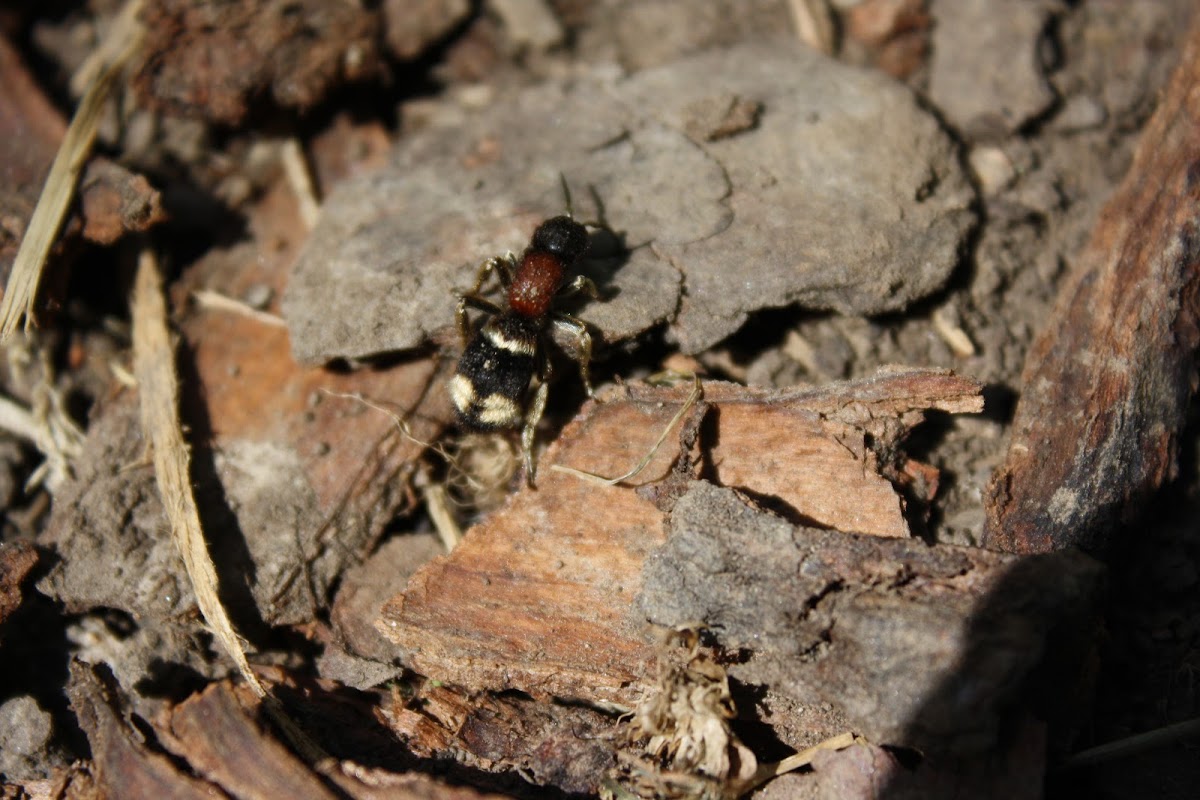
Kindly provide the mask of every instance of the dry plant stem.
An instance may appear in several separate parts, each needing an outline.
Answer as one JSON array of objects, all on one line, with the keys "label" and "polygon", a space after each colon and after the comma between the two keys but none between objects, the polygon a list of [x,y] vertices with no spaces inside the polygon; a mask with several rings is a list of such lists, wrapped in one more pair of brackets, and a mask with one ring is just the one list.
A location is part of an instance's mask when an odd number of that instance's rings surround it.
[{"label": "dry plant stem", "polygon": [[40,443],[43,433],[37,425],[31,412],[8,398],[0,397],[0,429],[13,435],[31,442]]},{"label": "dry plant stem", "polygon": [[444,485],[431,483],[424,491],[424,499],[434,526],[447,552],[452,551],[461,542],[463,533],[450,510],[449,505],[449,499]]},{"label": "dry plant stem", "polygon": [[0,428],[32,443],[47,459],[39,466],[26,482],[26,491],[34,490],[48,475],[50,488],[55,490],[70,474],[70,464],[81,452],[83,434],[63,411],[56,397],[49,395],[46,389],[47,396],[32,413],[9,399],[0,397]]},{"label": "dry plant stem", "polygon": [[122,52],[126,45],[123,40],[129,31],[140,24],[138,20],[143,4],[142,0],[126,0],[125,4],[114,18],[106,38],[93,50],[89,53],[72,75],[69,82],[69,89],[73,97],[82,97],[108,64],[119,62],[122,57]]},{"label": "dry plant stem", "polygon": [[1019,553],[1048,551],[1074,546],[1103,550],[1111,531],[1138,513],[1150,495],[1175,475],[1179,436],[1192,395],[1200,328],[1200,100],[1200,18],[1191,31],[1171,81],[1143,133],[1130,170],[1102,212],[1090,240],[1060,290],[1051,320],[1032,346],[1022,377],[1023,393],[1017,409],[1009,452],[990,485],[984,543],[990,547]]},{"label": "dry plant stem", "polygon": [[250,669],[239,640],[217,594],[217,575],[208,551],[191,487],[189,450],[181,432],[178,419],[179,389],[174,367],[174,352],[166,322],[166,310],[157,262],[152,252],[147,249],[140,254],[132,308],[133,327],[134,370],[140,390],[140,410],[143,429],[152,449],[155,472],[164,508],[184,562],[202,614],[215,636],[257,695],[264,696],[265,690]]},{"label": "dry plant stem", "polygon": [[217,594],[218,580],[204,536],[191,486],[189,450],[181,431],[178,418],[179,388],[174,366],[174,351],[167,326],[167,317],[161,279],[156,259],[147,248],[140,253],[132,307],[134,367],[140,393],[140,410],[143,429],[152,451],[155,473],[164,509],[204,619],[251,689],[264,700],[264,705],[291,743],[307,758],[316,761],[326,757],[289,719],[250,669],[245,653]]},{"label": "dry plant stem", "polygon": [[110,96],[119,87],[125,64],[140,45],[143,29],[136,19],[141,0],[131,0],[118,18],[127,24],[114,26],[102,48],[115,54],[111,62],[101,70],[84,95],[63,139],[15,259],[0,307],[0,338],[9,338],[23,317],[26,331],[33,325],[33,308],[44,264],[74,193],[79,175],[90,153],[96,134],[101,114]]},{"label": "dry plant stem", "polygon": [[935,331],[951,349],[956,355],[962,358],[968,358],[975,355],[976,349],[973,343],[965,331],[951,319],[944,309],[938,309],[931,316],[931,322]]},{"label": "dry plant stem", "polygon": [[0,397],[0,428],[31,442],[45,458],[26,481],[25,489],[28,493],[45,482],[52,493],[72,476],[71,466],[82,453],[84,435],[67,412],[60,392],[55,386],[55,380],[49,352],[36,335],[9,342],[6,352],[9,369],[13,371],[15,384],[26,386],[31,398],[31,406],[28,410],[7,398]]}]

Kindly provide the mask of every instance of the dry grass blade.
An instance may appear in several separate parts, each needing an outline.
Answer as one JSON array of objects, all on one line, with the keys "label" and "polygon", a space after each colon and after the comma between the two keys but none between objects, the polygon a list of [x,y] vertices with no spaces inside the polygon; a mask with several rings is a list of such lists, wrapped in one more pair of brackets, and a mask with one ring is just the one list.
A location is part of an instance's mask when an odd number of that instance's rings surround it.
[{"label": "dry grass blade", "polygon": [[156,259],[151,251],[144,249],[139,258],[132,308],[134,367],[140,394],[141,418],[145,435],[152,450],[155,473],[165,511],[204,619],[247,683],[263,701],[264,707],[289,741],[301,755],[314,763],[327,760],[328,756],[287,716],[276,699],[270,696],[251,670],[241,643],[217,594],[218,580],[204,537],[190,481],[190,455],[178,421],[179,390],[161,280]]},{"label": "dry grass blade", "polygon": [[202,308],[238,314],[248,317],[269,326],[280,328],[286,327],[285,321],[277,315],[257,309],[241,301],[215,291],[206,289],[193,291],[192,296],[197,305]]},{"label": "dry grass blade", "polygon": [[33,308],[44,264],[74,193],[78,178],[94,142],[101,113],[123,74],[125,64],[141,43],[143,30],[137,18],[141,0],[130,0],[119,16],[102,48],[117,55],[99,73],[86,91],[61,143],[15,259],[0,307],[0,338],[9,338],[23,317],[26,331],[33,325]]},{"label": "dry grass blade", "polygon": [[181,432],[177,415],[179,389],[174,366],[174,352],[169,333],[161,279],[154,255],[147,249],[140,254],[132,307],[134,367],[140,393],[140,411],[143,430],[152,449],[156,478],[172,534],[179,548],[201,612],[218,641],[233,660],[247,682],[260,697],[265,695],[265,690],[251,670],[239,640],[217,594],[218,580],[203,534],[190,480],[190,454]]},{"label": "dry grass blade", "polygon": [[1091,748],[1074,754],[1057,768],[1063,770],[1084,767],[1128,756],[1155,748],[1169,745],[1200,736],[1200,718],[1194,718]]}]

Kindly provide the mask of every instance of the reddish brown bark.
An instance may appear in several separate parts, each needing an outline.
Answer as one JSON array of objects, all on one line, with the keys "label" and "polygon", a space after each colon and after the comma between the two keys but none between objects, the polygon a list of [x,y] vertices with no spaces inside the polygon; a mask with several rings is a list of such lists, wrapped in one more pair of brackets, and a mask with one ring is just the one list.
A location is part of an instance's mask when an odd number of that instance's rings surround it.
[{"label": "reddish brown bark", "polygon": [[38,561],[38,553],[31,544],[22,540],[17,540],[0,544],[0,624],[9,618],[21,605],[23,594],[21,586]]},{"label": "reddish brown bark", "polygon": [[1089,242],[1062,287],[1049,326],[1039,335],[1027,359],[1008,457],[991,481],[984,541],[988,546],[1015,552],[1041,552],[1073,546],[1102,550],[1116,526],[1142,509],[1147,498],[1175,474],[1178,439],[1195,386],[1195,351],[1198,341],[1200,227],[1200,28],[1194,26],[1175,73],[1144,133],[1128,174],[1104,209]]}]

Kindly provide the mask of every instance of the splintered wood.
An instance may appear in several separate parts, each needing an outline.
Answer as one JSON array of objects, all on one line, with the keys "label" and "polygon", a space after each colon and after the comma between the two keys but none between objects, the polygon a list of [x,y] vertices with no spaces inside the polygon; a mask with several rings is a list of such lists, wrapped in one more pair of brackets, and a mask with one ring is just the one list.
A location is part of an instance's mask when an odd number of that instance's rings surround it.
[{"label": "splintered wood", "polygon": [[429,677],[476,689],[517,689],[533,694],[631,706],[653,674],[654,647],[643,618],[631,609],[642,586],[642,566],[667,537],[661,505],[668,506],[673,484],[697,477],[736,489],[794,522],[885,537],[907,537],[902,499],[888,479],[900,438],[931,409],[954,413],[977,412],[983,407],[978,383],[946,372],[888,370],[868,379],[814,389],[768,392],[719,383],[705,383],[703,403],[684,419],[681,445],[664,444],[643,471],[626,484],[604,487],[552,468],[556,464],[602,476],[621,475],[645,456],[690,393],[687,385],[666,389],[631,387],[621,396],[588,407],[541,459],[537,490],[520,492],[506,507],[472,530],[451,556],[433,561],[414,576],[407,589],[385,605],[378,627],[396,644],[406,665]]},{"label": "splintered wood", "polygon": [[[217,682],[144,723],[155,735],[130,725],[123,710],[127,700],[107,669],[74,662],[67,693],[92,752],[90,768],[105,797],[136,798],[296,798],[360,800],[483,800],[498,797],[463,787],[448,787],[429,775],[372,768],[347,760],[308,764],[284,747],[261,722],[263,703],[244,686]],[[385,731],[362,723],[369,713],[366,701],[337,697],[333,685],[308,686],[307,704],[318,707],[325,723],[348,749],[357,747],[356,757],[381,753],[394,744]],[[297,689],[276,671],[268,680],[280,695]],[[97,796],[92,794],[61,794],[57,797]]]}]

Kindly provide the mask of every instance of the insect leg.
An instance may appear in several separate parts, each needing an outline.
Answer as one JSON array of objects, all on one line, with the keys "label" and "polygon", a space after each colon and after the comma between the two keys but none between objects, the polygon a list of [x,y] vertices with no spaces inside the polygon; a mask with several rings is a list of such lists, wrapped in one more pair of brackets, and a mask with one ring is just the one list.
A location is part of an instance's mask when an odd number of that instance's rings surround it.
[{"label": "insect leg", "polygon": [[584,388],[588,396],[594,398],[594,393],[590,380],[590,372],[589,367],[591,359],[593,346],[592,338],[585,324],[577,318],[567,314],[557,313],[552,320],[555,327],[573,336],[575,340],[578,352],[572,354],[579,365]]},{"label": "insect leg", "polygon": [[507,288],[511,283],[516,266],[516,258],[512,252],[508,252],[505,256],[499,256],[490,258],[481,263],[477,270],[475,282],[469,294],[479,294],[488,277],[493,273],[497,275],[502,287]]},{"label": "insect leg", "polygon": [[534,488],[536,467],[533,458],[533,449],[535,441],[537,426],[544,413],[547,401],[551,368],[548,359],[543,359],[541,378],[532,401],[527,409],[521,438],[523,459],[525,464],[527,486]]},{"label": "insect leg", "polygon": [[568,297],[581,292],[594,300],[600,299],[599,290],[591,279],[583,275],[579,275],[561,289],[558,294],[559,297]]},{"label": "insect leg", "polygon": [[494,315],[502,314],[502,309],[494,303],[478,295],[472,293],[459,295],[455,317],[458,330],[464,346],[470,340],[470,332],[467,322],[466,308],[470,307]]}]

